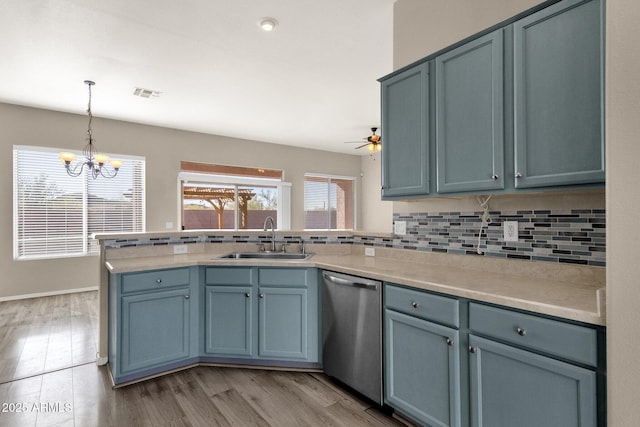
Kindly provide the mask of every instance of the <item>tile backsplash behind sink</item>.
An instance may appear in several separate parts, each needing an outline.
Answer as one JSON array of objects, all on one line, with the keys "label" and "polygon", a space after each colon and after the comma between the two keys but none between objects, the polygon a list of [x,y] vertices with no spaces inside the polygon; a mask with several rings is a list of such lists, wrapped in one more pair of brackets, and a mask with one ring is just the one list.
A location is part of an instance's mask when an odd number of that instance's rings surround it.
[{"label": "tile backsplash behind sink", "polygon": [[[605,266],[606,246],[606,217],[604,209],[582,209],[578,210],[540,210],[490,211],[491,223],[484,227],[480,241],[482,256],[598,266]],[[307,244],[340,244],[372,246],[479,256],[476,251],[482,212],[444,212],[394,213],[393,221],[406,221],[406,235],[369,235],[365,232],[353,233],[349,231],[339,232],[307,231],[303,233],[292,231],[279,231],[276,239],[278,243],[298,244],[302,238]],[[218,232],[214,230],[204,230],[184,235],[176,233],[120,239],[104,239],[105,249],[203,243],[219,244],[230,243],[262,243],[270,241],[270,234],[259,231]],[[503,221],[518,221],[519,242],[504,242],[503,237]]]}]

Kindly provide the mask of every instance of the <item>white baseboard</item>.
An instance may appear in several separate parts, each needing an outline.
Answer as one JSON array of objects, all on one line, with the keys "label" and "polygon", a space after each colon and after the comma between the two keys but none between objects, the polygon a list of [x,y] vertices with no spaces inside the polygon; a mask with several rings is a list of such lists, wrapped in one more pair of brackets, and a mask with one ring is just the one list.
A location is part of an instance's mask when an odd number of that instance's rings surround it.
[{"label": "white baseboard", "polygon": [[99,287],[94,287],[79,288],[64,290],[48,292],[29,294],[20,295],[5,297],[0,297],[0,302],[10,301],[17,300],[34,298],[51,296],[83,292],[93,291],[97,291]]}]

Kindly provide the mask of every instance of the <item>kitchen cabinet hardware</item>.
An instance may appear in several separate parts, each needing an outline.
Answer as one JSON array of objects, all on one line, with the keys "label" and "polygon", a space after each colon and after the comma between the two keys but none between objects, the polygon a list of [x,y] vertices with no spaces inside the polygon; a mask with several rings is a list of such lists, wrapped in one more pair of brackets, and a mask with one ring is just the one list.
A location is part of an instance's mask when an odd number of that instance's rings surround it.
[{"label": "kitchen cabinet hardware", "polygon": [[446,338],[446,342],[448,346],[452,346],[454,342],[453,341],[451,338]]},{"label": "kitchen cabinet hardware", "polygon": [[499,179],[499,176],[495,174],[494,173],[491,177],[492,180],[495,181]]},{"label": "kitchen cabinet hardware", "polygon": [[516,331],[519,336],[525,336],[526,334],[526,330],[524,328],[518,327],[517,326]]},{"label": "kitchen cabinet hardware", "polygon": [[263,293],[260,293],[259,296],[259,298],[263,299],[265,296]]},{"label": "kitchen cabinet hardware", "polygon": [[469,346],[468,349],[471,354],[475,354],[476,352],[476,348],[472,346]]},{"label": "kitchen cabinet hardware", "polygon": [[523,176],[523,174],[519,172],[516,172],[515,174],[515,178],[522,178]]},{"label": "kitchen cabinet hardware", "polygon": [[186,294],[184,298],[188,300],[190,297],[190,296],[188,293],[187,296]]},{"label": "kitchen cabinet hardware", "polygon": [[248,293],[245,293],[245,297],[248,298],[250,297],[250,293],[246,292]]},{"label": "kitchen cabinet hardware", "polygon": [[157,284],[161,284],[162,283],[162,279],[161,278],[157,278],[156,281]]},{"label": "kitchen cabinet hardware", "polygon": [[415,309],[417,309],[419,305],[416,301],[413,301],[411,304],[411,306]]}]

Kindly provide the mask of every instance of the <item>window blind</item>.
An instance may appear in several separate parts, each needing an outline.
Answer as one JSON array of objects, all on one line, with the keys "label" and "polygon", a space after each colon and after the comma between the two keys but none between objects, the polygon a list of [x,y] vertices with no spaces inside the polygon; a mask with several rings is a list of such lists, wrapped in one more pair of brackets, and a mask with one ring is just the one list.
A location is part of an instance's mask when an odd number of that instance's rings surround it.
[{"label": "window blind", "polygon": [[304,197],[305,229],[353,229],[354,207],[354,198],[355,178],[327,176],[307,174],[304,179]]},{"label": "window blind", "polygon": [[70,151],[26,146],[14,146],[13,152],[14,202],[14,259],[27,259],[76,256],[98,253],[97,243],[89,236],[93,233],[145,231],[145,182],[145,158],[119,155],[125,162],[116,177],[111,179],[101,177],[94,179],[88,176],[70,177],[58,157],[59,151]]}]

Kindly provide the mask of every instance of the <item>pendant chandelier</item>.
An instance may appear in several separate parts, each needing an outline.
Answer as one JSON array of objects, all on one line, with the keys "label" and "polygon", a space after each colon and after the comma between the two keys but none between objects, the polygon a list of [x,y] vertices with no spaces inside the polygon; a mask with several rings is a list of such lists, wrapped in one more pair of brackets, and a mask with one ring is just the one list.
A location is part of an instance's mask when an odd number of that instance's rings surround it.
[{"label": "pendant chandelier", "polygon": [[76,161],[76,153],[64,152],[59,153],[59,157],[65,166],[67,173],[74,178],[83,175],[85,168],[95,180],[99,175],[108,178],[112,178],[116,176],[123,163],[122,160],[109,159],[107,155],[101,154],[97,151],[92,134],[91,87],[96,83],[86,79],[84,83],[88,85],[89,95],[89,99],[87,112],[89,119],[87,133],[87,138],[88,142],[83,151],[82,157]]}]

